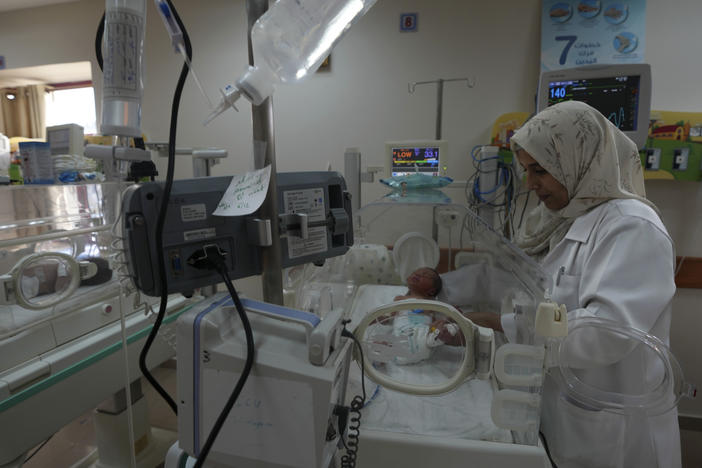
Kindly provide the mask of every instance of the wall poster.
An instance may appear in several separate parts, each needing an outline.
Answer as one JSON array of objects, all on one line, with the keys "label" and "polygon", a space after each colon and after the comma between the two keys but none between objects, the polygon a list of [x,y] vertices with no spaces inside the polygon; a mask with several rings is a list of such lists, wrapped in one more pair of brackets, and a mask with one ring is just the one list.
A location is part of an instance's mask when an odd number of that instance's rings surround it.
[{"label": "wall poster", "polygon": [[542,0],[542,11],[541,70],[545,71],[601,64],[632,63],[640,63],[644,61],[646,19],[645,14],[646,0],[613,1],[609,0],[574,0],[570,1]]}]

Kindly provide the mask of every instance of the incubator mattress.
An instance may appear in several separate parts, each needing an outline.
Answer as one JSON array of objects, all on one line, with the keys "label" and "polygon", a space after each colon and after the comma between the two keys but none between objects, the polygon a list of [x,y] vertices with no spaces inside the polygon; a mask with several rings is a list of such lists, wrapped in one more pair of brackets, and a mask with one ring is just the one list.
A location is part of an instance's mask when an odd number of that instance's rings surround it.
[{"label": "incubator mattress", "polygon": [[[434,396],[416,396],[393,391],[379,386],[366,378],[367,402],[362,414],[362,427],[369,429],[420,435],[503,442],[512,442],[511,432],[495,427],[490,415],[490,409],[495,382],[475,379],[468,380],[456,389],[448,394]],[[382,305],[393,301],[394,297],[406,293],[406,287],[398,286],[366,285],[360,287],[353,302],[352,309],[353,324],[357,324],[365,314]],[[349,398],[361,392],[361,375],[359,367],[354,365],[351,370],[348,392]],[[433,374],[422,368],[422,374],[416,380],[420,383],[430,383]],[[396,366],[395,372],[412,372],[415,366]]]}]

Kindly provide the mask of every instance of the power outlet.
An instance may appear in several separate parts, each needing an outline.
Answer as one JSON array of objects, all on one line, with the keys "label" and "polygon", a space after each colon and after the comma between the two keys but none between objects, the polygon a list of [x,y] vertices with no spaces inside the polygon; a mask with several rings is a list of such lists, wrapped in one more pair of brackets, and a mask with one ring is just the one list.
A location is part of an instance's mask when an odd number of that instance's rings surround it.
[{"label": "power outlet", "polygon": [[451,228],[457,226],[459,222],[459,218],[460,214],[457,210],[449,208],[437,209],[437,224],[443,227],[447,228]]},{"label": "power outlet", "polygon": [[673,164],[672,166],[673,170],[684,171],[688,169],[689,148],[676,148],[673,152]]},{"label": "power outlet", "polygon": [[645,151],[645,170],[660,170],[661,152],[660,148],[646,148]]}]

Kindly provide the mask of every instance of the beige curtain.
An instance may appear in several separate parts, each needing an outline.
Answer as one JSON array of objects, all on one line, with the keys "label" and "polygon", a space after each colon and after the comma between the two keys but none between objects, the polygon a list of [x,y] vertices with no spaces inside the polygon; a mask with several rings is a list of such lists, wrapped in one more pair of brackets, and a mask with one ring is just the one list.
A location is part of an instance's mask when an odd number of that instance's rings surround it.
[{"label": "beige curtain", "polygon": [[[31,85],[17,88],[5,88],[0,90],[0,132],[9,137],[45,138],[45,119],[46,115],[45,104],[45,85]],[[11,100],[7,98],[7,94],[14,94],[15,99]]]}]

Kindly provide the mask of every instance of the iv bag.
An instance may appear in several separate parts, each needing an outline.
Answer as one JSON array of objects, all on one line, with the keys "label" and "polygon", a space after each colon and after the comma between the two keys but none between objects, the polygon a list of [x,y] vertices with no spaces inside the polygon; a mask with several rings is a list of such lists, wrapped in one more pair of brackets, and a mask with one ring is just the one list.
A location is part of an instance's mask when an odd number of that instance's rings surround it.
[{"label": "iv bag", "polygon": [[217,107],[206,120],[205,124],[228,108],[233,106],[241,93],[255,105],[259,105],[273,93],[275,84],[279,82],[290,83],[300,81],[318,68],[332,49],[350,27],[374,5],[376,0],[278,0],[256,21],[251,30],[251,39],[255,64],[249,67],[238,79],[235,86],[228,85],[222,92],[222,99]]},{"label": "iv bag", "polygon": [[251,33],[254,58],[257,62],[238,81],[239,88],[252,98],[255,104],[259,104],[273,92],[273,86],[276,81],[287,83],[298,82],[317,69],[334,46],[353,23],[359,19],[375,2],[375,0],[312,0],[290,1],[278,1],[263,15],[259,18],[252,28]]}]

